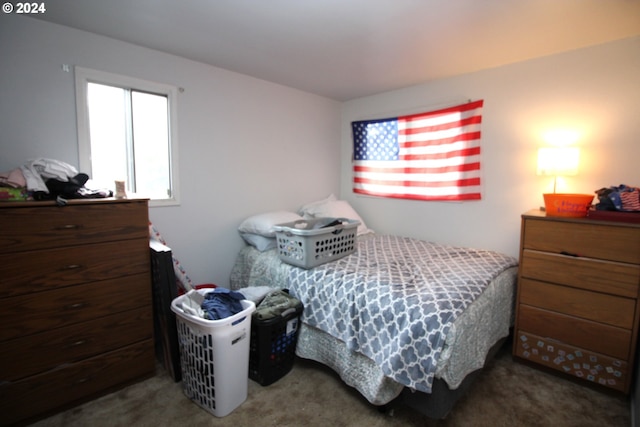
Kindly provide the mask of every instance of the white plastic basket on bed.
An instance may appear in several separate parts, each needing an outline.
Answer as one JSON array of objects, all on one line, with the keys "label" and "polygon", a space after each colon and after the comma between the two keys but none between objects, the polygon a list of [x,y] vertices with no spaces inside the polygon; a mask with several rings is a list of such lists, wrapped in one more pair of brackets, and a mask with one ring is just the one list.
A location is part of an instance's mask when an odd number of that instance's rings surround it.
[{"label": "white plastic basket on bed", "polygon": [[356,220],[341,218],[316,218],[318,219],[299,220],[274,226],[276,233],[278,255],[282,261],[297,266],[308,269],[330,261],[334,261],[355,252],[357,241],[357,228],[360,222]]}]

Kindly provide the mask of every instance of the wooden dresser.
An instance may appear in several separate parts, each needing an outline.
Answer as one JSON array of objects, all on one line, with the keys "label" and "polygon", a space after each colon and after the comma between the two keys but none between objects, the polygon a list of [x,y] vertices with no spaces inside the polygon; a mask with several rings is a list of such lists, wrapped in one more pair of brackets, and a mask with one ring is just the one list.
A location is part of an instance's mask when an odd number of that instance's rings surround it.
[{"label": "wooden dresser", "polygon": [[513,353],[515,357],[597,384],[628,394],[632,383],[639,318],[640,258],[640,224],[591,220],[587,218],[548,217],[536,209],[522,216],[521,244],[516,316]]},{"label": "wooden dresser", "polygon": [[0,425],[8,425],[42,417],[96,397],[153,374],[155,367],[147,200],[94,199],[70,201],[68,205],[60,207],[52,202],[0,202],[0,343]]}]

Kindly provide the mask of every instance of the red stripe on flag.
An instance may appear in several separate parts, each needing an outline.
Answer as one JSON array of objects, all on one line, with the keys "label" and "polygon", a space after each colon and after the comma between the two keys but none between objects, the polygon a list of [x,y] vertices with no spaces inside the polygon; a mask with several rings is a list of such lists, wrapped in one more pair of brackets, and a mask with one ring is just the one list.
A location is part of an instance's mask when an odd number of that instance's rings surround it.
[{"label": "red stripe on flag", "polygon": [[457,187],[476,186],[480,185],[480,178],[461,179],[453,181],[437,181],[433,182],[405,180],[399,181],[379,180],[356,177],[354,179],[354,183],[363,183],[375,185],[401,186],[408,187],[442,188],[443,187]]},{"label": "red stripe on flag", "polygon": [[478,162],[464,164],[432,168],[416,167],[394,168],[393,167],[385,168],[358,165],[354,166],[354,171],[357,172],[382,173],[395,173],[418,174],[439,174],[455,172],[465,172],[480,169],[480,163]]},{"label": "red stripe on flag", "polygon": [[436,196],[393,193],[386,193],[370,191],[354,188],[353,193],[390,198],[407,199],[411,200],[434,201],[456,201],[481,200],[481,193],[475,193],[452,195],[440,195]]}]

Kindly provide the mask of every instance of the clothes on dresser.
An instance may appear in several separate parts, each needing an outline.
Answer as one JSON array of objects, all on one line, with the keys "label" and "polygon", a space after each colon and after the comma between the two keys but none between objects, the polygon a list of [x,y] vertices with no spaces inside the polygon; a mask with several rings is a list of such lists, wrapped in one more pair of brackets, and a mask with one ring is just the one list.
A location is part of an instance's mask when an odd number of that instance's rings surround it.
[{"label": "clothes on dresser", "polygon": [[640,211],[640,188],[621,184],[622,185],[599,189],[595,192],[599,201],[596,205],[597,210],[625,211],[630,212]]},{"label": "clothes on dresser", "polygon": [[20,168],[16,168],[6,172],[0,172],[0,186],[10,187],[15,188],[19,188],[26,187],[26,180]]},{"label": "clothes on dresser", "polygon": [[627,191],[620,192],[620,197],[622,206],[622,210],[627,211],[640,211],[640,189],[634,187],[634,189]]},{"label": "clothes on dresser", "polygon": [[21,168],[27,184],[27,188],[32,191],[40,191],[48,193],[49,191],[46,185],[46,180],[51,179],[56,179],[65,182],[69,181],[69,179],[78,175],[78,171],[74,166],[58,160],[42,158],[28,160]]},{"label": "clothes on dresser", "polygon": [[29,159],[24,165],[6,172],[0,173],[0,187],[25,190],[17,194],[5,191],[0,196],[3,200],[24,200],[29,199],[38,200],[57,200],[59,196],[65,199],[106,198],[112,196],[113,192],[108,189],[90,189],[84,186],[90,178],[87,174],[79,173],[75,167],[62,161],[45,158]]},{"label": "clothes on dresser", "polygon": [[20,168],[16,168],[5,172],[0,172],[0,201],[24,201],[29,199],[30,195],[26,187],[26,180],[22,171]]}]

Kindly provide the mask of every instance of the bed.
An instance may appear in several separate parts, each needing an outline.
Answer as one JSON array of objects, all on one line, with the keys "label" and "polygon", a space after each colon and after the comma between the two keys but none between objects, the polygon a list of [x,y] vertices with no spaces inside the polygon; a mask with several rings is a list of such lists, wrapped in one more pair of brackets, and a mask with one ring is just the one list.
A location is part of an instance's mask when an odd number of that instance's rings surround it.
[{"label": "bed", "polygon": [[308,269],[293,266],[281,261],[275,248],[249,244],[239,252],[231,273],[231,289],[241,289],[248,286],[264,286],[286,289],[305,304],[296,352],[297,356],[319,362],[335,370],[345,383],[355,388],[373,405],[384,406],[397,399],[401,400],[432,418],[444,418],[478,371],[508,334],[512,324],[517,266],[516,258],[492,251],[443,245],[411,238],[374,233],[364,226],[358,237],[356,252],[341,259]]}]

